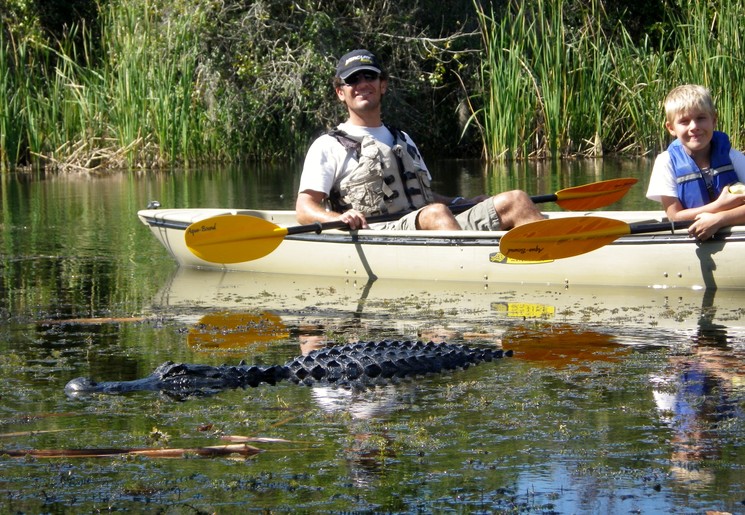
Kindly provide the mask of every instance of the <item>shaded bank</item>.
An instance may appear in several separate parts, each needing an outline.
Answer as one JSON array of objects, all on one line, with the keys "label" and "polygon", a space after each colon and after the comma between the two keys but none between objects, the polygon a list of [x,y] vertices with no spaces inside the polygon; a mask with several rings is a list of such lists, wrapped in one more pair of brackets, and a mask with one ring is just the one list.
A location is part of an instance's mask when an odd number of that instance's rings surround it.
[{"label": "shaded bank", "polygon": [[[114,168],[145,168],[301,155],[314,135],[337,122],[342,114],[329,86],[336,56],[351,47],[369,46],[378,52],[392,75],[385,120],[410,132],[426,155],[483,156],[494,159],[653,152],[665,143],[660,103],[667,90],[681,82],[702,81],[713,90],[720,107],[720,128],[729,133],[735,145],[741,141],[745,81],[738,80],[742,48],[736,43],[743,6],[731,0],[704,3],[685,0],[667,10],[653,2],[624,4],[626,14],[600,2],[547,1],[491,3],[465,1],[443,4],[428,1],[402,8],[386,1],[328,2],[321,6],[284,2],[209,2],[204,0],[114,1],[102,3],[96,17],[57,30],[53,39],[14,20],[20,6],[9,3],[10,20],[0,36],[0,167],[40,165],[72,171]],[[643,19],[632,16],[645,9]]]}]

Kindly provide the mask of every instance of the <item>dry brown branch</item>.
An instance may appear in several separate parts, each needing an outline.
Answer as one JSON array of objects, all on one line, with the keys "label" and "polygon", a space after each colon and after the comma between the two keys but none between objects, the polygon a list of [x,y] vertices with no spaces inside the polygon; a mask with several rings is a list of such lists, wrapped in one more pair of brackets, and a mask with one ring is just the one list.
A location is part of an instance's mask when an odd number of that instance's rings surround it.
[{"label": "dry brown branch", "polygon": [[54,151],[48,154],[32,153],[47,164],[47,168],[62,172],[92,172],[133,167],[146,168],[158,168],[167,164],[162,157],[157,145],[153,144],[150,137],[138,137],[123,147],[119,146],[120,142],[112,138],[94,137],[85,140],[65,143]]},{"label": "dry brown branch", "polygon": [[7,450],[0,453],[15,458],[31,457],[36,458],[91,458],[108,457],[120,455],[141,456],[156,458],[185,458],[190,456],[209,457],[237,455],[250,456],[260,453],[261,449],[243,443],[218,446],[213,446],[190,448],[109,448],[71,449]]},{"label": "dry brown branch", "polygon": [[69,431],[72,429],[58,429],[54,430],[41,430],[27,431],[7,433],[0,434],[0,438],[12,438],[24,436],[33,436],[39,434],[56,433],[58,432]]}]

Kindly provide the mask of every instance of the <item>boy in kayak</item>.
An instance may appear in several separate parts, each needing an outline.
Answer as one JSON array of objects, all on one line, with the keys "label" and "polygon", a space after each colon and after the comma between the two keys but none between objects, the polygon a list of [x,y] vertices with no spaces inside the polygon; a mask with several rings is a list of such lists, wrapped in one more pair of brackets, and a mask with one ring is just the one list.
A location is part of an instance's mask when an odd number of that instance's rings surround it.
[{"label": "boy in kayak", "polygon": [[655,160],[646,198],[661,202],[669,219],[673,221],[696,220],[689,228],[689,234],[700,240],[709,239],[722,227],[745,223],[745,195],[735,193],[738,188],[729,186],[739,183],[745,183],[745,155],[731,147],[729,139],[725,133],[716,131],[717,113],[709,90],[699,85],[682,85],[671,90],[664,101],[666,116],[665,128],[676,138]]},{"label": "boy in kayak", "polygon": [[[366,216],[413,211],[394,221],[375,225],[375,229],[430,230],[506,230],[525,223],[540,220],[543,216],[527,194],[519,189],[492,196],[482,195],[469,199],[439,195],[431,190],[429,172],[415,144],[407,134],[383,123],[381,112],[382,98],[388,87],[387,75],[374,54],[366,50],[355,50],[339,59],[333,86],[338,99],[347,106],[348,119],[333,130],[317,138],[312,144],[305,158],[296,205],[297,221],[302,224],[321,223],[341,220],[352,229],[368,228]],[[473,207],[456,216],[448,208],[463,203],[476,203]]]}]

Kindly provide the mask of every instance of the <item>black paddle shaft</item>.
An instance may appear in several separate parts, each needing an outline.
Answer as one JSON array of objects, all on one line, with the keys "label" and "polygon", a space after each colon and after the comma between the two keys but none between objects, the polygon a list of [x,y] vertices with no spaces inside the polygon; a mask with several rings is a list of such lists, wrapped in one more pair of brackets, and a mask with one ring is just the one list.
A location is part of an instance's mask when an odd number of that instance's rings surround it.
[{"label": "black paddle shaft", "polygon": [[[287,227],[287,235],[306,233],[313,232],[319,234],[326,230],[335,229],[348,229],[348,224],[341,221],[333,221],[324,223],[318,222],[311,224],[299,226]],[[377,215],[365,218],[369,224],[379,223],[397,220],[414,211],[407,211]],[[449,206],[451,211],[455,214],[458,214],[477,205],[473,203],[465,203]],[[555,195],[546,195],[546,197],[550,197]],[[550,199],[545,202],[550,202]]]},{"label": "black paddle shaft", "polygon": [[675,221],[656,223],[647,223],[633,224],[629,225],[630,230],[628,234],[636,234],[657,232],[668,231],[673,232],[678,229],[684,229],[689,227],[694,223],[693,219],[688,221],[673,222]]}]

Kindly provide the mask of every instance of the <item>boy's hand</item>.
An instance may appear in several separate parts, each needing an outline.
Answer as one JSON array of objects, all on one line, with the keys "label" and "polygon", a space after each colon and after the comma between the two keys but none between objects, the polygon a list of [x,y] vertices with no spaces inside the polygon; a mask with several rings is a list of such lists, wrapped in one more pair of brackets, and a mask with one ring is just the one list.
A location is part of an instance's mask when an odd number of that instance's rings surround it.
[{"label": "boy's hand", "polygon": [[745,204],[745,194],[733,193],[729,187],[724,189],[715,202],[716,203],[717,211],[724,211],[736,208]]},{"label": "boy's hand", "polygon": [[696,216],[695,221],[689,228],[688,231],[689,235],[699,240],[704,241],[712,237],[719,229],[721,225],[721,215],[718,213],[702,213]]}]

